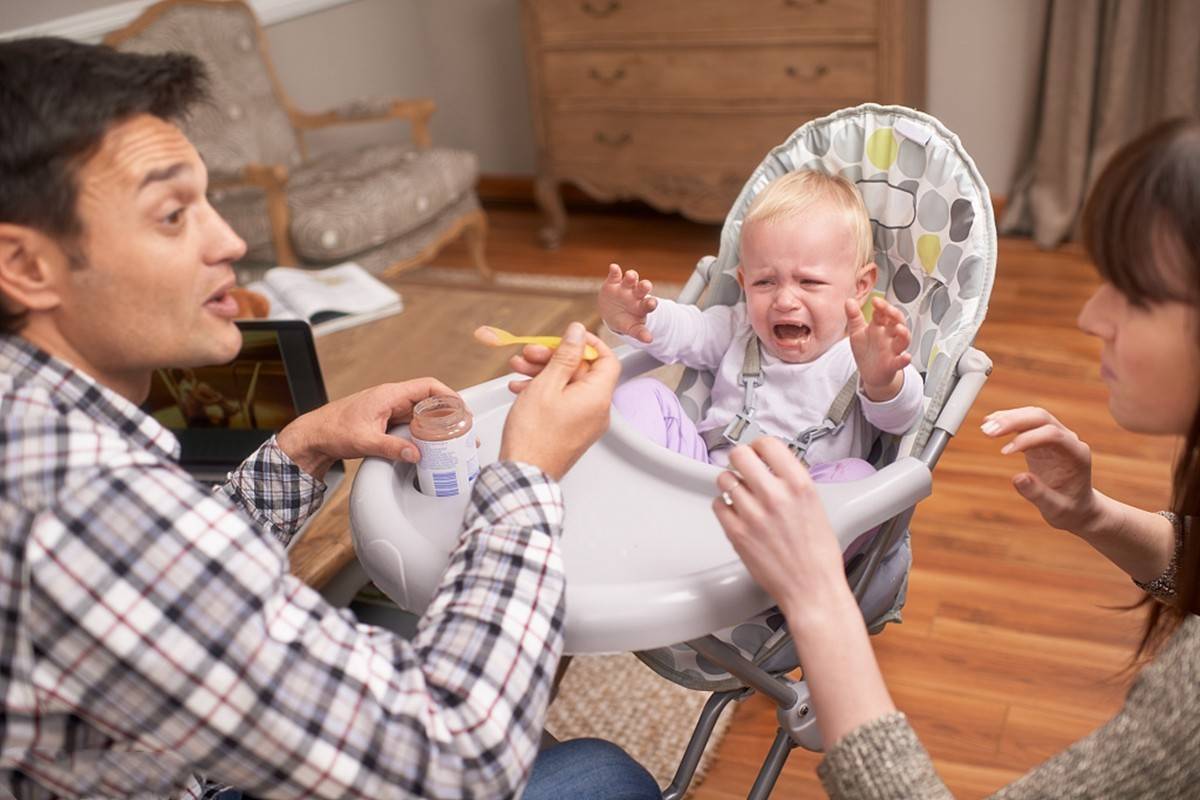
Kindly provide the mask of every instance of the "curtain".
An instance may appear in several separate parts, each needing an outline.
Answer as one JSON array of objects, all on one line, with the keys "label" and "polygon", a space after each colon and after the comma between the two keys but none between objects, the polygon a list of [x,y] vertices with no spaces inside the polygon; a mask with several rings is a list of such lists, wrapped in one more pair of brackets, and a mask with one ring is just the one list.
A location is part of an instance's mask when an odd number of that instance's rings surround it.
[{"label": "curtain", "polygon": [[1147,127],[1172,116],[1200,116],[1200,2],[1196,0],[1051,0],[1048,4],[1040,84],[1032,139],[1013,186],[1001,223],[1002,232],[1030,235],[1043,247],[1054,247],[1074,234],[1087,191],[1113,153]]}]

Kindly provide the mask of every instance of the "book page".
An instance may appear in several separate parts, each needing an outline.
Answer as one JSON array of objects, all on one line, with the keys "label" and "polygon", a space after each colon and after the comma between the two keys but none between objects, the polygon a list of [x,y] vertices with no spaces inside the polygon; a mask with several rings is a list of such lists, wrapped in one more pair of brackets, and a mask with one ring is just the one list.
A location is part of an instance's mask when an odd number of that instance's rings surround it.
[{"label": "book page", "polygon": [[400,304],[400,296],[357,264],[349,263],[318,270],[305,270],[287,267],[277,267],[267,271],[263,280],[285,304],[301,316],[311,321],[315,315],[325,312],[353,315],[370,313]]},{"label": "book page", "polygon": [[285,298],[275,291],[265,281],[259,280],[246,285],[246,289],[263,295],[269,301],[269,310],[267,318],[274,320],[305,319],[302,315],[289,306]]}]

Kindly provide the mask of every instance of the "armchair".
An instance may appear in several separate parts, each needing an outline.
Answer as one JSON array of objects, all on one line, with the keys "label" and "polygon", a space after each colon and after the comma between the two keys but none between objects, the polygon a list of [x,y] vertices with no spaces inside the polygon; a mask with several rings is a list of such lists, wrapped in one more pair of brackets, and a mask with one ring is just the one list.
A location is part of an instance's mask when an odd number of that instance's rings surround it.
[{"label": "armchair", "polygon": [[[485,279],[491,274],[484,255],[487,221],[474,190],[478,172],[476,156],[470,152],[432,147],[428,121],[436,108],[432,100],[357,100],[319,114],[299,110],[288,101],[270,60],[262,27],[244,0],[164,0],[146,9],[134,22],[104,38],[107,45],[133,52],[189,51],[201,59],[209,71],[211,102],[194,110],[184,127],[210,169],[210,201],[247,242],[249,262],[323,265],[353,259],[377,274],[391,275],[428,261],[447,243],[464,234],[474,264]],[[412,142],[378,144],[309,158],[303,133],[330,126],[388,119],[408,120]]]}]

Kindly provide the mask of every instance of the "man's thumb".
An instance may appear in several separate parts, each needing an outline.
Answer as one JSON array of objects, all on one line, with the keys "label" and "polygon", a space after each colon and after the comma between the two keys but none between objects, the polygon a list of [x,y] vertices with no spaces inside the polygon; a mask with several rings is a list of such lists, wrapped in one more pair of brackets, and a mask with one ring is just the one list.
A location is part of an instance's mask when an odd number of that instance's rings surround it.
[{"label": "man's thumb", "polygon": [[572,322],[568,327],[560,344],[555,350],[542,374],[550,373],[556,381],[564,385],[568,382],[582,361],[584,350],[585,327],[579,322]]}]

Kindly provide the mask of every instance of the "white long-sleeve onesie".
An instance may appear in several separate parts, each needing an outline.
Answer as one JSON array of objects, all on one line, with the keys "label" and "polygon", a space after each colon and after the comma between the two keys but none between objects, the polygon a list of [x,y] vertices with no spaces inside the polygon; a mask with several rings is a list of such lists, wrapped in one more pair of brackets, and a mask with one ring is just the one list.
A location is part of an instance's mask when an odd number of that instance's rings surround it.
[{"label": "white long-sleeve onesie", "polygon": [[[702,311],[698,307],[659,298],[657,308],[647,316],[646,324],[654,339],[649,345],[624,336],[625,341],[645,350],[659,360],[715,373],[710,408],[696,427],[701,432],[725,427],[742,409],[744,393],[739,383],[748,339],[755,335],[749,323],[745,302],[730,306],[716,305]],[[796,364],[783,361],[762,350],[761,366],[764,383],[755,391],[755,420],[764,433],[787,439],[821,423],[837,395],[856,368],[848,337],[839,341],[812,362]],[[901,435],[919,419],[924,382],[911,364],[905,368],[902,388],[892,400],[876,403],[865,396],[860,383],[858,394],[860,414],[851,414],[839,432],[814,441],[805,458],[811,464],[826,463],[849,457],[867,457],[876,429]],[[724,464],[728,450],[714,451],[714,460]]]}]

